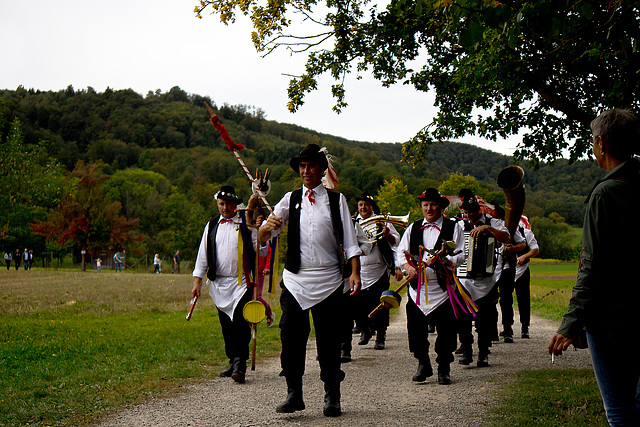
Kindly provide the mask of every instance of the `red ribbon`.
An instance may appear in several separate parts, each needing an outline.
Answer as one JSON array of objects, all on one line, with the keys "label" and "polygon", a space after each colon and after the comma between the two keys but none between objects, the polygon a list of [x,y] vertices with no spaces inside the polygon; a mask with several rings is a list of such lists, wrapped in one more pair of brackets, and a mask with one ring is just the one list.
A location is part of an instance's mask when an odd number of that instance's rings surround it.
[{"label": "red ribbon", "polygon": [[228,133],[226,129],[222,124],[218,116],[213,116],[210,120],[213,126],[217,129],[228,148],[230,152],[237,151],[242,151],[245,147],[241,144],[235,143],[231,138]]}]

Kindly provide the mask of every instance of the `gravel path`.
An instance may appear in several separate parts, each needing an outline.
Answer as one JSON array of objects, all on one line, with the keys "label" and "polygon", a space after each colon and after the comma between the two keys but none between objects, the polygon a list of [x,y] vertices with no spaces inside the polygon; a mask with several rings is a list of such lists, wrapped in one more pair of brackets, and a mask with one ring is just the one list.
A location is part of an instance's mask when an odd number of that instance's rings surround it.
[{"label": "gravel path", "polygon": [[[230,378],[217,378],[187,387],[185,392],[171,397],[150,399],[147,403],[126,409],[105,419],[99,426],[257,426],[276,425],[335,426],[339,425],[362,426],[374,425],[395,426],[469,426],[482,425],[482,416],[486,408],[496,403],[491,393],[509,380],[511,373],[522,369],[563,368],[591,368],[588,350],[567,352],[552,365],[546,346],[558,325],[538,318],[532,318],[531,339],[527,340],[516,338],[514,344],[493,343],[488,368],[477,368],[474,363],[465,367],[454,362],[451,366],[452,384],[447,386],[437,385],[437,374],[421,384],[414,384],[411,379],[417,367],[417,362],[408,351],[405,311],[403,306],[392,319],[387,338],[387,348],[381,351],[373,349],[373,340],[366,346],[357,346],[358,337],[354,336],[353,362],[342,365],[347,377],[342,384],[342,417],[328,418],[322,415],[324,390],[320,380],[314,341],[309,341],[304,387],[305,410],[291,414],[277,414],[274,408],[286,398],[286,386],[284,378],[278,376],[280,371],[279,358],[261,359],[255,371],[248,371],[246,384],[235,384]],[[433,368],[435,372],[434,337],[430,336]],[[513,331],[517,332],[521,329],[517,321]]]}]

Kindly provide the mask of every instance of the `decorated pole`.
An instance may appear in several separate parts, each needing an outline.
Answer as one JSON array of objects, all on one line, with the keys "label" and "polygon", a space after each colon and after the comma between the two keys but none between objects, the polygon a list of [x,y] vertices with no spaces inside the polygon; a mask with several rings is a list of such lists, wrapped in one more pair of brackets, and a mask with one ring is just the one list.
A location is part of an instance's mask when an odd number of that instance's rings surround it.
[{"label": "decorated pole", "polygon": [[[235,143],[229,135],[226,129],[222,124],[219,117],[215,113],[211,107],[205,102],[203,103],[210,115],[210,120],[213,126],[217,129],[228,148],[234,155],[252,184],[253,191],[261,198],[270,213],[273,213],[273,209],[266,200],[266,195],[259,186],[259,180],[254,178],[249,171],[238,152],[245,148],[242,144]],[[265,174],[265,182],[267,176]]]}]

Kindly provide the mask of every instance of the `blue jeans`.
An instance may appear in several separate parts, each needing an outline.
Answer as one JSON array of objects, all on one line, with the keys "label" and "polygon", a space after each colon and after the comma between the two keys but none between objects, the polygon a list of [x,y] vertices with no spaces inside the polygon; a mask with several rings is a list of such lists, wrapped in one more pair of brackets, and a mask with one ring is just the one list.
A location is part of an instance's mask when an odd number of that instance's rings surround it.
[{"label": "blue jeans", "polygon": [[612,328],[608,330],[596,331],[587,331],[587,340],[590,351],[595,374],[603,401],[608,422],[612,426],[640,426],[640,364],[622,357],[621,350],[631,343],[637,345],[632,328]]}]

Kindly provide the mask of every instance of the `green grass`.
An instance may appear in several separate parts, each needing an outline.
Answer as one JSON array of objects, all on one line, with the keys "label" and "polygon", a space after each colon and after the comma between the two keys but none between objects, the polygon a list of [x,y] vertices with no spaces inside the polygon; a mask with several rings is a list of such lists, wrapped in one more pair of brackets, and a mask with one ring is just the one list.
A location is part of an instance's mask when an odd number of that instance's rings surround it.
[{"label": "green grass", "polygon": [[[591,369],[569,370],[548,369],[533,371],[524,370],[515,374],[513,381],[507,382],[498,392],[497,400],[502,403],[497,407],[490,410],[485,420],[492,426],[514,425],[521,426],[560,426],[607,425],[605,413],[594,374]],[[532,313],[537,316],[555,321],[559,324],[567,309],[578,268],[578,263],[550,262],[537,260],[530,265],[532,275],[548,277],[531,278],[531,299]],[[566,280],[563,276],[573,277]]]},{"label": "green grass", "polygon": [[[3,315],[0,340],[0,425],[23,425],[27,423],[39,423],[45,425],[75,425],[94,420],[102,414],[125,405],[140,402],[150,395],[176,391],[185,384],[216,376],[227,361],[216,310],[206,293],[199,301],[191,320],[187,322],[184,317],[188,311],[192,278],[187,275],[171,275],[62,272],[56,271],[4,271],[0,275],[0,311]],[[279,348],[279,331],[277,327],[267,329],[263,321],[258,328],[258,359],[276,354]]]},{"label": "green grass", "polygon": [[500,407],[490,409],[488,415],[485,419],[490,426],[582,426],[586,425],[601,426],[607,426],[604,408],[592,370],[583,369],[545,370],[534,371],[521,371],[515,374],[515,381],[507,383],[498,393],[497,399],[503,403]]}]

